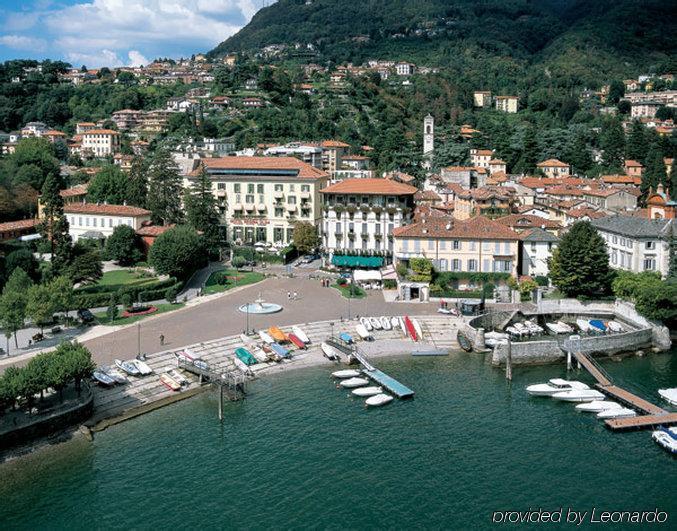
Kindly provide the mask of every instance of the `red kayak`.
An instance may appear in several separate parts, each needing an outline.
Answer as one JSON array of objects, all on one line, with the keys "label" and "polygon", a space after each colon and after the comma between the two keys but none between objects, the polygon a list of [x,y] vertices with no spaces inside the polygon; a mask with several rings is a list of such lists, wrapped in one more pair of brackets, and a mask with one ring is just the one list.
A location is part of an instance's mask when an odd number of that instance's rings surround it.
[{"label": "red kayak", "polygon": [[287,336],[289,340],[290,341],[297,347],[300,349],[305,349],[306,347],[305,343],[297,336],[293,333],[289,333]]},{"label": "red kayak", "polygon": [[408,316],[405,316],[404,319],[406,329],[408,334],[412,339],[414,341],[418,341],[418,337],[416,331],[416,330],[411,320]]}]

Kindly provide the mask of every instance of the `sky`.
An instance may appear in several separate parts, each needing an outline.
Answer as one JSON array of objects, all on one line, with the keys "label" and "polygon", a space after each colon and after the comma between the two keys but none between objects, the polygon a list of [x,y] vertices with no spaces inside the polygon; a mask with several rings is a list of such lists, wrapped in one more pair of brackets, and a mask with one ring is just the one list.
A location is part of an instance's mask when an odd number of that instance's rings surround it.
[{"label": "sky", "polygon": [[19,58],[64,60],[78,67],[84,65],[91,68],[105,66],[134,66],[147,64],[157,57],[189,57],[196,53],[208,51],[244,26],[262,5],[264,0],[0,0],[0,61]]}]

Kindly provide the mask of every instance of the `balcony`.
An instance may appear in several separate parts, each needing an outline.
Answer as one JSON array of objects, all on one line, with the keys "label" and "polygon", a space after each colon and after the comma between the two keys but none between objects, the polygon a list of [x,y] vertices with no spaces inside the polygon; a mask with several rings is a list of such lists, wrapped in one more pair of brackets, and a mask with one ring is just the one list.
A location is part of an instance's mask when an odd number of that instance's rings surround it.
[{"label": "balcony", "polygon": [[247,203],[246,205],[245,203],[245,210],[249,212],[250,212],[254,211],[255,205],[251,203]]},{"label": "balcony", "polygon": [[274,191],[273,193],[273,197],[276,199],[282,199],[284,196],[284,192],[282,191]]},{"label": "balcony", "polygon": [[238,203],[233,206],[233,210],[235,211],[239,211],[243,210],[243,205]]},{"label": "balcony", "polygon": [[264,204],[257,204],[256,206],[256,210],[260,212],[265,211],[266,209],[266,205]]},{"label": "balcony", "polygon": [[286,210],[291,213],[291,212],[295,212],[297,209],[297,205],[295,204],[289,204],[287,205],[286,206]]}]

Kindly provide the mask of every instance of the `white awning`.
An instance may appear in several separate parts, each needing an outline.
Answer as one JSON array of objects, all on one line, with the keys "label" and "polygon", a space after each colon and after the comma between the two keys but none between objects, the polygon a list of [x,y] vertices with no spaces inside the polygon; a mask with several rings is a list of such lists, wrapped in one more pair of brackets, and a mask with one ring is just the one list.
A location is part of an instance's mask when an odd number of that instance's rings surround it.
[{"label": "white awning", "polygon": [[380,271],[376,270],[355,270],[353,273],[354,280],[357,282],[380,281],[382,280],[382,276]]}]

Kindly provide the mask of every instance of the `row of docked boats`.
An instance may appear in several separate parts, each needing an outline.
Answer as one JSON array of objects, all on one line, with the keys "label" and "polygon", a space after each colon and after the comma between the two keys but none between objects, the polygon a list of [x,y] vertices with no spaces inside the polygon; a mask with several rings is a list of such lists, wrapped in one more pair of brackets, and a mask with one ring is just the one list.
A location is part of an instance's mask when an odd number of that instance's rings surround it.
[{"label": "row of docked boats", "polygon": [[360,371],[352,369],[346,369],[332,372],[332,377],[339,380],[338,387],[346,389],[352,389],[351,394],[356,397],[365,398],[365,407],[377,407],[385,405],[393,400],[392,396],[384,392],[383,388],[379,386],[369,386],[369,380],[363,377]]},{"label": "row of docked boats", "polygon": [[576,325],[581,333],[595,334],[604,333],[619,333],[625,331],[625,327],[617,321],[613,320],[606,321],[599,319],[586,319],[580,318],[576,320]]},{"label": "row of docked boats", "polygon": [[544,329],[533,321],[531,320],[525,320],[521,322],[515,322],[505,328],[505,331],[512,336],[520,338],[525,337],[539,335],[543,333]]},{"label": "row of docked boats", "polygon": [[124,384],[128,382],[126,376],[131,376],[140,377],[149,375],[153,373],[152,369],[143,361],[138,359],[124,360],[114,359],[114,367],[100,367],[93,371],[92,375],[95,381],[101,385],[106,386],[113,386],[117,384]]},{"label": "row of docked boats", "polygon": [[370,332],[380,330],[400,330],[403,336],[411,338],[414,341],[419,341],[422,337],[423,333],[421,325],[417,319],[407,316],[391,317],[384,316],[380,317],[361,317],[357,326],[356,324],[356,331],[360,337],[364,340],[370,341],[374,339]]}]

